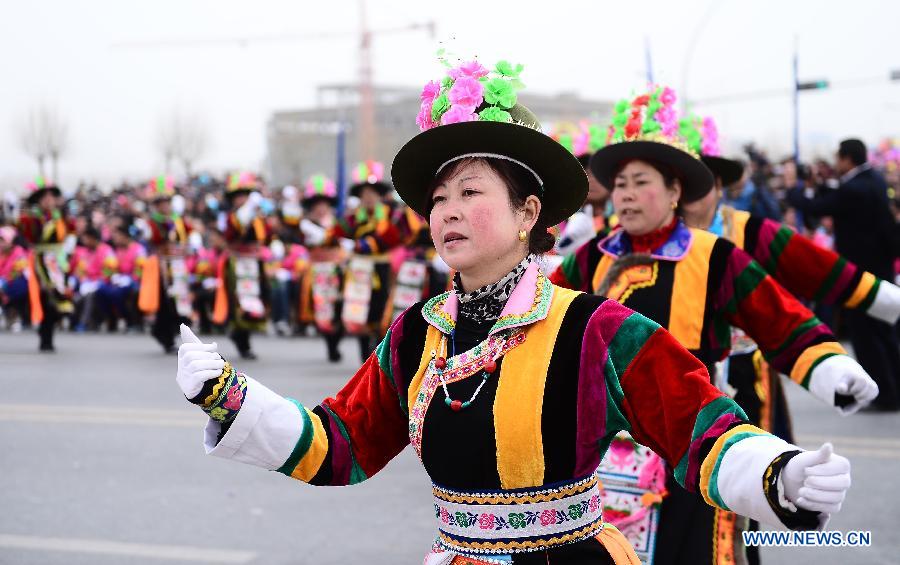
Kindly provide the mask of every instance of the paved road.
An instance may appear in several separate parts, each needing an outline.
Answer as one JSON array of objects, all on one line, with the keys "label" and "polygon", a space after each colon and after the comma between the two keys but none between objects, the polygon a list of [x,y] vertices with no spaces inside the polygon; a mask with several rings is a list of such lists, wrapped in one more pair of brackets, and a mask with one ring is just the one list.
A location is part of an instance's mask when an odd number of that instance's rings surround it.
[{"label": "paved road", "polygon": [[[183,400],[174,382],[175,358],[162,355],[147,336],[60,335],[57,355],[37,355],[33,335],[0,332],[0,564],[77,564],[253,563],[257,564],[420,563],[433,537],[429,483],[409,448],[377,476],[353,488],[328,489],[311,487],[279,475],[205,456],[201,444],[203,414]],[[847,420],[834,416],[800,392],[791,390],[795,424],[804,446],[813,447],[826,437],[834,441],[838,451],[852,458],[855,484],[844,510],[829,526],[837,530],[871,530],[873,547],[865,549],[785,548],[764,550],[765,564],[896,563],[900,547],[900,496],[895,489],[900,465],[900,416],[864,414]],[[241,363],[240,368],[279,392],[313,404],[336,391],[356,367],[355,342],[344,342],[345,363],[331,366],[324,361],[324,346],[314,339],[258,338],[260,361]],[[220,347],[227,357],[232,351],[229,343]]]}]

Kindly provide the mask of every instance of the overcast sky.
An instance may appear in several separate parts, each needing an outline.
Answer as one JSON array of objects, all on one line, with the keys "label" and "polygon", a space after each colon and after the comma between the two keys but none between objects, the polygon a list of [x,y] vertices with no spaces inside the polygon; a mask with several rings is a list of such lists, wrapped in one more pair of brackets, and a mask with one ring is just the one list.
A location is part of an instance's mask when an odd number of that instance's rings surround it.
[{"label": "overcast sky", "polygon": [[[357,80],[358,0],[319,2],[261,0],[223,1],[160,0],[146,1],[0,1],[0,190],[17,189],[36,172],[36,165],[20,148],[15,126],[36,103],[54,106],[70,122],[70,150],[60,164],[60,182],[66,186],[86,178],[108,183],[123,177],[137,179],[160,173],[163,163],[155,142],[159,123],[176,108],[207,122],[213,144],[198,165],[215,170],[259,166],[265,160],[265,123],[272,111],[310,107],[318,84]],[[526,65],[522,78],[531,91],[550,94],[573,90],[585,98],[615,99],[645,84],[644,37],[649,38],[656,81],[669,84],[693,100],[707,100],[743,93],[789,89],[792,81],[791,58],[795,36],[799,46],[801,79],[830,78],[833,89],[802,93],[800,118],[804,153],[830,154],[837,139],[852,135],[873,142],[887,135],[900,136],[900,82],[887,82],[890,69],[900,69],[900,51],[897,47],[900,1],[687,0],[515,2],[382,0],[369,3],[369,26],[377,30],[433,20],[438,30],[435,39],[418,30],[375,35],[373,52],[376,83],[419,87],[442,72],[434,56],[441,40],[459,56],[477,55],[487,65],[503,58]],[[791,100],[786,94],[695,107],[717,119],[725,146],[734,150],[751,138],[781,157],[791,148]],[[120,47],[123,42],[347,31],[337,38],[248,44],[210,44],[199,47]],[[838,85],[871,78],[864,86]]]}]

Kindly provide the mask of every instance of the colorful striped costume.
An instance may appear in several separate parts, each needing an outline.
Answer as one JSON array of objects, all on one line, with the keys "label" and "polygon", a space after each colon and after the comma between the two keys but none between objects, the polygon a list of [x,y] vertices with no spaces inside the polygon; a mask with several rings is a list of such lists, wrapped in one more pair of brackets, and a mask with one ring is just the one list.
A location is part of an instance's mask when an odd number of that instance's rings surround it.
[{"label": "colorful striped costume", "polygon": [[[545,550],[547,562],[636,563],[634,553],[615,528],[604,522],[594,471],[618,431],[624,430],[665,457],[674,468],[678,482],[719,508],[730,508],[771,524],[779,521],[762,494],[762,474],[776,456],[791,446],[748,423],[738,405],[711,385],[705,368],[659,325],[611,300],[556,287],[531,263],[485,338],[456,356],[448,349],[466,328],[457,325],[458,300],[452,291],[413,306],[397,319],[375,352],[339,393],[310,409],[294,400],[283,398],[249,377],[243,405],[225,434],[213,420],[207,427],[206,446],[209,453],[263,467],[314,485],[349,485],[373,476],[411,442],[433,482],[438,538],[425,563],[449,563],[462,554],[475,563],[518,563],[522,551]],[[448,409],[442,382],[452,398],[469,398],[479,384],[484,388],[466,410]]]},{"label": "colorful striped costume", "polygon": [[[763,241],[781,241],[785,234],[767,240],[759,235],[768,233],[772,226],[755,221],[739,243],[748,244],[764,262],[766,269],[737,245],[711,233],[679,225],[666,242],[649,255],[630,253],[630,238],[621,229],[604,238],[596,238],[568,257],[550,279],[559,284],[576,286],[612,298],[662,324],[713,372],[714,364],[724,359],[731,348],[733,327],[739,328],[757,343],[767,362],[828,404],[833,404],[834,400],[832,357],[847,355],[826,326],[775,281],[767,269],[789,279],[800,276],[777,258],[793,259],[795,244],[779,246],[790,255],[770,253]],[[734,517],[704,507],[669,478],[666,485],[669,495],[663,499],[654,563],[715,563],[733,560],[742,547]],[[862,277],[841,276],[842,289]],[[854,266],[837,261],[832,268],[848,270]],[[844,296],[843,292],[832,290],[831,296]],[[824,281],[829,271],[820,278]]]}]

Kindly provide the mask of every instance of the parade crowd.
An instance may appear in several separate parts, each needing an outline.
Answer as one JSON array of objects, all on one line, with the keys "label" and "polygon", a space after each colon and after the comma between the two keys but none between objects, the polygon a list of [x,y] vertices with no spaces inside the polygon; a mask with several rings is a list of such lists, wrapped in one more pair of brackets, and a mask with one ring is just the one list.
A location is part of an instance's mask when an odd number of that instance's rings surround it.
[{"label": "parade crowd", "polygon": [[[209,453],[275,470],[312,484],[343,485],[366,480],[410,442],[434,482],[439,538],[425,563],[497,563],[481,554],[516,555],[536,547],[558,563],[713,562],[759,562],[754,548],[743,548],[739,534],[763,522],[814,530],[839,508],[849,484],[849,463],[826,447],[809,453],[795,448],[780,374],[846,416],[859,410],[900,411],[900,365],[896,328],[900,307],[897,277],[900,153],[889,141],[870,150],[856,138],[841,142],[834,156],[807,164],[772,158],[750,145],[737,160],[722,156],[715,122],[708,117],[675,115],[673,90],[659,86],[618,103],[610,125],[566,124],[541,132],[536,118],[505,90],[522,69],[499,63],[481,96],[488,71],[473,61],[425,87],[419,134],[398,155],[390,176],[379,161],[359,162],[345,195],[327,175],[314,175],[299,186],[273,186],[251,172],[177,179],[166,175],[106,191],[81,186],[71,194],[43,177],[28,185],[24,201],[6,204],[0,219],[0,291],[5,331],[38,330],[40,351],[54,351],[53,332],[149,332],[167,354],[175,352],[180,323],[208,333],[228,333],[241,359],[256,359],[250,336],[266,331],[285,336],[321,335],[327,359],[337,363],[341,338],[357,340],[362,367],[341,392],[312,409],[280,396],[246,375],[184,328],[177,380],[186,398],[210,415],[205,444]],[[496,522],[491,493],[500,492],[530,512],[531,522]],[[520,379],[519,390],[499,383],[505,373]],[[843,349],[840,334],[851,340],[854,358]],[[453,106],[440,99],[452,86]],[[492,261],[505,268],[487,276]]]}]

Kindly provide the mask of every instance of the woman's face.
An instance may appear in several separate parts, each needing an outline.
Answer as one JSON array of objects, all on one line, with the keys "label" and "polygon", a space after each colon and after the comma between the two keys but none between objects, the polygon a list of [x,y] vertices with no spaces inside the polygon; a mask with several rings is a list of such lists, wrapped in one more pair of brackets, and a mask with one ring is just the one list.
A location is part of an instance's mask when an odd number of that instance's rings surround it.
[{"label": "woman's face", "polygon": [[431,235],[438,253],[450,267],[464,274],[468,272],[486,270],[492,265],[508,263],[511,256],[524,255],[527,251],[527,242],[518,241],[518,232],[523,229],[530,233],[539,212],[539,201],[535,212],[532,205],[526,205],[526,210],[516,211],[512,210],[507,185],[491,168],[482,162],[476,161],[462,166],[432,193],[432,208],[429,218]]},{"label": "woman's face", "polygon": [[681,191],[680,183],[676,180],[671,188],[666,187],[662,174],[647,162],[636,160],[628,163],[615,177],[611,195],[614,209],[623,228],[631,235],[645,235],[669,223],[674,215],[674,206],[678,201]]}]

